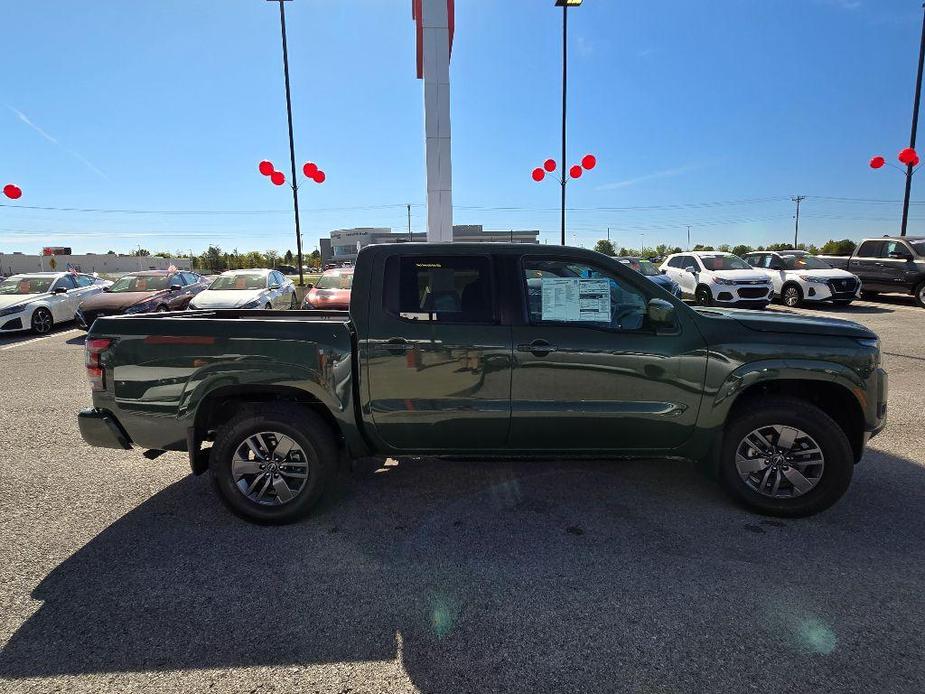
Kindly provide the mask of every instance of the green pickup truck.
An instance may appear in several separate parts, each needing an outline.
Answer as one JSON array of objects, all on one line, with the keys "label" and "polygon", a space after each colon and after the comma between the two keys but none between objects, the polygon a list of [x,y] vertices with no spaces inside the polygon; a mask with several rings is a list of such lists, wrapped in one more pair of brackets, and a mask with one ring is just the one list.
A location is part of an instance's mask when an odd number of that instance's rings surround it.
[{"label": "green pickup truck", "polygon": [[187,451],[194,475],[210,470],[216,489],[233,512],[260,523],[287,523],[305,514],[318,501],[341,462],[365,456],[568,457],[663,457],[693,460],[747,507],[772,516],[805,516],[829,507],[844,494],[867,441],[885,425],[887,388],[877,336],[861,325],[840,320],[688,306],[624,264],[589,250],[554,246],[507,244],[406,244],[368,246],[358,256],[349,312],[230,310],[195,311],[98,318],[85,342],[87,371],[93,391],[93,407],[79,413],[80,433],[89,445],[125,449],[139,445],[150,459],[165,451]]}]

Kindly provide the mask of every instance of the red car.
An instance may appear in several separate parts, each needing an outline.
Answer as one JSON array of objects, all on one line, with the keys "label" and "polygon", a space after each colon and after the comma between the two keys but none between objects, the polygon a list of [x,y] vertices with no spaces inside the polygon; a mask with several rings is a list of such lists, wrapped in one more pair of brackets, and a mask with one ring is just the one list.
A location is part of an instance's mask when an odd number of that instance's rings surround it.
[{"label": "red car", "polygon": [[304,297],[302,309],[335,310],[348,310],[354,273],[354,267],[328,270],[324,272],[317,282]]}]

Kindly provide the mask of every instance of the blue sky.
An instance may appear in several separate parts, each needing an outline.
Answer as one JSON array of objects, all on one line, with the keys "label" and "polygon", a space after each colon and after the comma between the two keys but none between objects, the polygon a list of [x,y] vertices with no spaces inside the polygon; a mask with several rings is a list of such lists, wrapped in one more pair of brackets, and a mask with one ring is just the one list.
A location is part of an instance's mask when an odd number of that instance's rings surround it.
[{"label": "blue sky", "polygon": [[[569,164],[592,151],[600,164],[569,187],[569,241],[588,246],[610,229],[618,245],[683,244],[688,223],[695,242],[758,244],[792,239],[793,194],[809,195],[801,210],[801,239],[813,241],[898,231],[903,176],[893,169],[869,170],[866,160],[880,152],[892,161],[908,140],[921,14],[918,0],[714,0],[710,2],[587,0],[570,15]],[[5,68],[0,73],[0,184],[15,182],[25,190],[22,199],[0,208],[0,251],[35,252],[44,245],[69,245],[78,251],[203,249],[211,242],[228,249],[294,249],[289,189],[272,187],[255,169],[267,157],[282,168],[288,159],[277,5],[258,0],[60,1],[5,3],[0,29]],[[406,227],[405,203],[413,203],[412,228],[423,231],[424,201],[422,85],[414,76],[414,32],[409,0],[294,1],[287,4],[297,157],[318,162],[329,178],[322,186],[303,180],[301,209],[307,249],[332,228],[360,226]],[[558,238],[558,187],[551,179],[534,184],[529,173],[548,156],[559,157],[561,15],[550,0],[457,0],[457,30],[451,69],[455,223],[483,223],[489,229],[538,228],[551,243]],[[18,209],[10,204],[103,210],[170,210],[173,214]],[[925,233],[925,207],[914,205],[909,232]],[[925,201],[924,183],[914,186],[913,201]]]}]

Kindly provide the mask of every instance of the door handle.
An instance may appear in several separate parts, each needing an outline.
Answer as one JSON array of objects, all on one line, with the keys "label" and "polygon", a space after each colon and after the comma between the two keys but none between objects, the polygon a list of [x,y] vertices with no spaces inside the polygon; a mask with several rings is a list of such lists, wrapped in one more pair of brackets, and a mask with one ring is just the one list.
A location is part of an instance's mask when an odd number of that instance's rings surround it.
[{"label": "door handle", "polygon": [[515,348],[520,352],[528,352],[533,354],[536,356],[544,356],[549,353],[557,351],[558,347],[543,340],[535,340],[528,344],[520,344]]},{"label": "door handle", "polygon": [[403,338],[392,338],[384,343],[384,348],[390,353],[396,354],[412,350],[414,346]]}]

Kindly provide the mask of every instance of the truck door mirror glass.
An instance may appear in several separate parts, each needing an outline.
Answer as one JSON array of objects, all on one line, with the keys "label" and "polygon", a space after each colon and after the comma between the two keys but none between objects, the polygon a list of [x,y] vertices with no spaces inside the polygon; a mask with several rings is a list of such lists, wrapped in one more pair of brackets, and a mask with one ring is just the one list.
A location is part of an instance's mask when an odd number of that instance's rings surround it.
[{"label": "truck door mirror glass", "polygon": [[670,302],[663,299],[655,298],[649,300],[647,307],[647,315],[649,324],[657,333],[662,332],[673,332],[676,328],[676,314],[674,305]]}]

